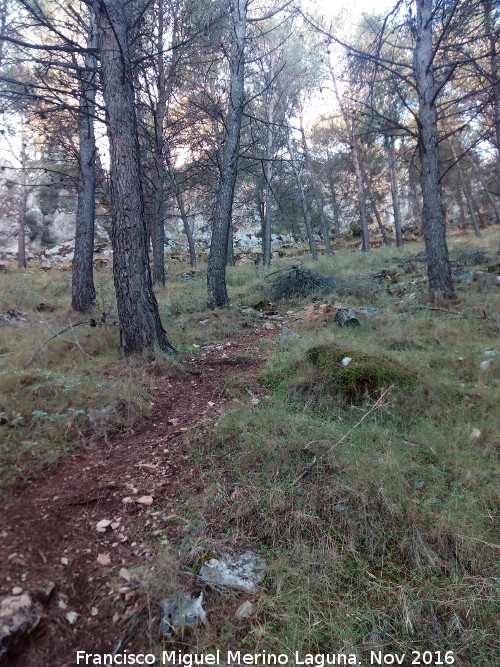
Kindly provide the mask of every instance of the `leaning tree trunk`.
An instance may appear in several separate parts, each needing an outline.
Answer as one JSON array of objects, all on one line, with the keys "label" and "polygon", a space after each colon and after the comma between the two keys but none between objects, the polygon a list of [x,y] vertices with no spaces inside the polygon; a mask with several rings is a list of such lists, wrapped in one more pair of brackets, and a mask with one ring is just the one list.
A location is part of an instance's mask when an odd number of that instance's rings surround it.
[{"label": "leaning tree trunk", "polygon": [[351,141],[351,149],[353,157],[356,179],[358,199],[358,203],[360,216],[362,235],[362,252],[368,252],[370,247],[369,234],[367,218],[366,199],[360,157],[356,138],[354,137]]},{"label": "leaning tree trunk", "polygon": [[169,177],[174,190],[176,200],[188,244],[190,260],[190,265],[194,268],[197,262],[195,245],[192,230],[190,226],[182,192],[178,177],[171,159],[171,156],[167,146],[165,146],[165,156]]},{"label": "leaning tree trunk", "polygon": [[421,166],[421,182],[423,202],[422,220],[428,265],[429,290],[431,297],[454,298],[454,290],[446,240],[446,232],[443,214],[440,175],[436,99],[434,78],[433,57],[432,22],[433,17],[432,0],[417,0],[417,36],[415,48],[415,70],[419,109],[418,127],[419,131],[418,141]]},{"label": "leaning tree trunk", "polygon": [[79,143],[79,173],[75,239],[74,255],[72,267],[72,308],[79,313],[87,313],[92,311],[96,295],[93,277],[93,264],[96,182],[96,150],[94,124],[96,87],[95,83],[97,62],[94,51],[97,47],[97,29],[95,12],[90,11],[90,25],[87,43],[89,49],[93,49],[85,56],[85,69],[81,75],[81,85],[78,121]]},{"label": "leaning tree trunk", "polygon": [[398,184],[396,168],[396,162],[395,141],[394,137],[389,137],[386,143],[388,153],[392,203],[393,203],[394,226],[396,239],[396,245],[398,248],[403,246],[403,240],[400,205],[398,188]]},{"label": "leaning tree trunk", "polygon": [[390,244],[388,238],[387,233],[384,226],[372,191],[371,192],[371,186],[369,190],[369,195],[371,207],[375,216],[379,230],[382,236],[383,242],[384,245],[389,246]]},{"label": "leaning tree trunk", "polygon": [[475,210],[474,205],[470,191],[466,182],[460,162],[457,156],[457,153],[452,141],[451,143],[451,147],[457,170],[460,184],[468,207],[472,222],[474,232],[477,237],[481,237],[481,234],[479,220]]},{"label": "leaning tree trunk", "polygon": [[129,47],[129,37],[123,2],[119,0],[95,0],[94,6],[98,22],[98,40],[101,63],[104,101],[106,110],[107,129],[110,146],[111,191],[113,227],[113,269],[121,338],[121,348],[125,355],[140,352],[153,352],[158,349],[168,352],[175,352],[168,340],[160,320],[157,302],[153,291],[149,263],[141,181],[138,135],[134,104],[134,94]]},{"label": "leaning tree trunk", "polygon": [[331,246],[329,234],[330,232],[324,211],[324,206],[322,194],[320,189],[321,185],[316,181],[313,170],[313,165],[301,118],[301,124],[300,128],[301,132],[302,140],[307,167],[312,179],[312,186],[320,218],[320,222],[325,246],[325,252],[327,256],[333,256],[333,251]]},{"label": "leaning tree trunk", "polygon": [[291,165],[299,191],[300,198],[304,222],[306,233],[311,254],[313,260],[318,260],[318,254],[312,231],[311,217],[301,176],[297,162],[293,142],[288,131],[288,135],[287,139]]},{"label": "leaning tree trunk", "polygon": [[210,308],[225,308],[229,306],[226,282],[226,264],[235,187],[236,183],[240,142],[240,134],[244,103],[244,91],[245,41],[247,29],[247,0],[230,0],[230,11],[233,23],[233,49],[230,60],[230,90],[227,120],[227,130],[222,153],[221,177],[213,226],[207,273],[207,283]]}]

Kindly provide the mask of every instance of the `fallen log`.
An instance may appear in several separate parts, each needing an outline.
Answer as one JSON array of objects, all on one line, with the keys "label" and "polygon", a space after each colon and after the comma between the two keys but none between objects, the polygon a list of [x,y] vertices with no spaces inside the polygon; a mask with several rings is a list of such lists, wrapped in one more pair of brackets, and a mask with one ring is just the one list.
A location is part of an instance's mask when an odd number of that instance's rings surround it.
[{"label": "fallen log", "polygon": [[337,312],[335,317],[335,321],[341,326],[359,326],[360,322],[358,318],[352,309],[346,308],[340,308]]}]

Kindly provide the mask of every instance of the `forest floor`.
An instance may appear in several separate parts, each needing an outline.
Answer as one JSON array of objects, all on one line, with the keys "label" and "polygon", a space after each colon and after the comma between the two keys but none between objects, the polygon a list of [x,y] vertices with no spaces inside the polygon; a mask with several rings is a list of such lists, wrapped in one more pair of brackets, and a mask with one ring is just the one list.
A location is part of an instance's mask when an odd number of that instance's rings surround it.
[{"label": "forest floor", "polygon": [[[42,344],[71,320],[68,300],[69,274],[65,271],[4,273],[0,311],[18,308],[25,319],[0,327],[0,355],[5,367],[0,402],[1,432],[0,598],[25,592],[40,598],[48,580],[56,585],[49,599],[36,604],[43,620],[8,656],[15,667],[64,667],[76,664],[76,650],[97,654],[127,651],[160,655],[162,648],[198,653],[229,649],[292,653],[354,652],[364,660],[370,650],[405,653],[430,650],[436,662],[450,650],[456,665],[494,665],[497,653],[494,606],[498,601],[498,390],[500,367],[498,350],[497,237],[491,230],[478,240],[462,235],[451,239],[458,294],[455,303],[430,304],[426,295],[425,268],[416,243],[400,251],[381,248],[368,254],[345,252],[306,266],[327,276],[344,278],[331,293],[315,293],[271,305],[264,289],[270,277],[252,265],[233,268],[227,277],[234,309],[216,314],[206,309],[203,274],[178,273],[158,295],[162,316],[175,347],[190,361],[189,370],[168,362],[121,361],[119,354],[109,271],[104,267],[97,275],[100,310],[108,314],[97,328],[82,326]],[[267,579],[253,596],[200,585],[195,576],[202,561],[226,551],[237,553],[250,547],[267,561]],[[209,624],[171,642],[161,641],[158,628],[159,603],[176,591],[203,592]],[[358,328],[338,327],[327,314],[338,305],[355,308],[362,322]],[[254,613],[244,620],[234,616],[244,600],[251,599]],[[351,368],[343,368],[340,359],[351,358]],[[283,260],[272,271],[291,266]]]}]

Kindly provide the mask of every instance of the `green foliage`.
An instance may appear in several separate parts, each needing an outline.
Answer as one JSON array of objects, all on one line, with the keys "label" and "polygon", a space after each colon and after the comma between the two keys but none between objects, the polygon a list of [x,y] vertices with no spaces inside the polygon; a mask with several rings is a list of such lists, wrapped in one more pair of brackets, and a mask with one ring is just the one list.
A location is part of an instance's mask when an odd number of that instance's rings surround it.
[{"label": "green foliage", "polygon": [[47,228],[43,228],[41,236],[41,241],[43,244],[52,245],[56,243],[56,241]]},{"label": "green foliage", "polygon": [[[392,386],[402,389],[408,390],[414,387],[416,382],[414,375],[396,361],[330,345],[322,345],[308,350],[307,357],[315,369],[312,381],[314,386],[322,386],[323,390],[334,395],[339,393],[349,402],[358,403],[367,398],[375,398],[382,390]],[[342,363],[345,358],[350,360],[346,366]]]}]

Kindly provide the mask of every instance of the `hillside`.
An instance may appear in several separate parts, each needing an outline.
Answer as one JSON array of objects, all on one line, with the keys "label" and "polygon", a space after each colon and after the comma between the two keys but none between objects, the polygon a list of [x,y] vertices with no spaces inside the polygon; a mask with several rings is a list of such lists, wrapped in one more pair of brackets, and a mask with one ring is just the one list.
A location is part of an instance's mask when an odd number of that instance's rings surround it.
[{"label": "hillside", "polygon": [[[422,244],[376,249],[367,254],[348,248],[314,262],[300,257],[277,259],[270,270],[245,262],[227,270],[231,309],[207,310],[204,265],[194,272],[182,264],[170,265],[166,285],[155,289],[162,321],[181,360],[122,359],[110,267],[96,263],[96,314],[76,321],[70,307],[70,274],[63,265],[21,272],[9,266],[0,275],[0,356],[2,379],[0,411],[2,610],[18,605],[18,628],[2,629],[1,651],[9,651],[8,664],[26,667],[75,665],[77,652],[153,655],[162,664],[162,650],[190,658],[220,652],[220,664],[227,664],[228,651],[258,654],[263,665],[267,655],[288,655],[289,664],[307,664],[307,656],[351,655],[357,664],[377,664],[372,656],[404,656],[403,665],[420,656],[420,664],[493,665],[497,654],[495,612],[498,553],[498,390],[500,379],[497,234],[487,229],[481,239],[461,233],[448,236],[457,299],[429,302]],[[322,278],[304,294],[278,299],[285,279],[293,287],[294,265]],[[235,588],[212,577],[250,551]],[[183,621],[182,604],[201,596],[202,613]],[[336,315],[339,309],[352,309],[360,325],[339,327]]]}]

